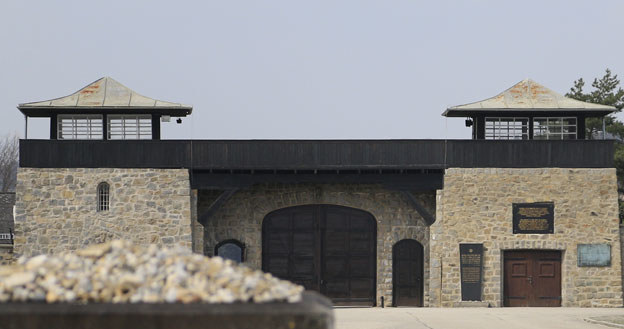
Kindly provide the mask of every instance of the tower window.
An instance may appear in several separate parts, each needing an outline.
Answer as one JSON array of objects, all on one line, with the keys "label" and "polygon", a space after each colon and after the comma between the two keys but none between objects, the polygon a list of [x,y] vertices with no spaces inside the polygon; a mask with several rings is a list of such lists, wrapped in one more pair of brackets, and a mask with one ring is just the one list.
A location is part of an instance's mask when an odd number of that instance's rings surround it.
[{"label": "tower window", "polygon": [[520,139],[524,140],[529,139],[528,118],[508,117],[487,117],[485,120],[485,139],[511,139],[513,140]]},{"label": "tower window", "polygon": [[550,140],[573,139],[577,139],[577,119],[574,117],[536,117],[534,120],[534,130],[533,128],[534,139],[546,139]]},{"label": "tower window", "polygon": [[110,188],[108,183],[104,182],[103,182],[98,185],[97,190],[97,211],[100,212],[104,211],[108,211],[110,207]]},{"label": "tower window", "polygon": [[103,139],[103,121],[101,115],[59,115],[57,123],[57,138],[62,140],[63,139]]},{"label": "tower window", "polygon": [[112,140],[127,139],[152,139],[152,119],[150,115],[108,115],[108,139]]}]

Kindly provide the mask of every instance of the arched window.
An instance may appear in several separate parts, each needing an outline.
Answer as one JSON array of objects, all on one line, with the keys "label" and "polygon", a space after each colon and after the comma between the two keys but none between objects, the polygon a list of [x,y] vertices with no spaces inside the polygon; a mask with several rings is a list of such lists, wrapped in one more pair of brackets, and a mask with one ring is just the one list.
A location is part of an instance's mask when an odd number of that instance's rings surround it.
[{"label": "arched window", "polygon": [[231,239],[222,241],[215,246],[215,256],[219,256],[225,259],[228,259],[240,263],[244,261],[244,251],[245,247],[244,244],[237,240]]},{"label": "arched window", "polygon": [[97,190],[97,211],[100,212],[104,211],[108,211],[110,207],[110,188],[108,183],[104,182],[103,182],[98,185]]}]

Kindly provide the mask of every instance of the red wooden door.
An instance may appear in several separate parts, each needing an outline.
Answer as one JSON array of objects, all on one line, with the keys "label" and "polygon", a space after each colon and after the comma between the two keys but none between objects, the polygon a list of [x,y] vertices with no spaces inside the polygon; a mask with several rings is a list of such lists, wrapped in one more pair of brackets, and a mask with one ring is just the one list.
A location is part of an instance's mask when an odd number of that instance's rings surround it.
[{"label": "red wooden door", "polygon": [[505,252],[504,264],[504,306],[539,307],[555,307],[561,305],[561,253],[558,251],[547,251],[525,250],[523,251],[509,251]]}]

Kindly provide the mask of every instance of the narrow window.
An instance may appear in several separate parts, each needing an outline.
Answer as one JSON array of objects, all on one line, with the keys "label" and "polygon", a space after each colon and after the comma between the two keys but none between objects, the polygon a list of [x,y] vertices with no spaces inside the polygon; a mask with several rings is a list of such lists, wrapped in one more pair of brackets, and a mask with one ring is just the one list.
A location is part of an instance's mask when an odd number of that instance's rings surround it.
[{"label": "narrow window", "polygon": [[108,211],[110,206],[110,190],[109,186],[110,185],[105,182],[103,182],[98,185],[97,192],[97,211],[100,212],[104,211]]},{"label": "narrow window", "polygon": [[216,245],[215,250],[215,256],[219,256],[225,259],[228,259],[238,263],[244,262],[244,252],[245,246],[240,241],[231,239],[227,240],[221,242]]},{"label": "narrow window", "polygon": [[108,139],[112,140],[127,139],[152,139],[151,115],[108,115]]},{"label": "narrow window", "polygon": [[66,139],[103,139],[103,121],[101,115],[59,115],[57,122],[57,138],[61,140]]}]

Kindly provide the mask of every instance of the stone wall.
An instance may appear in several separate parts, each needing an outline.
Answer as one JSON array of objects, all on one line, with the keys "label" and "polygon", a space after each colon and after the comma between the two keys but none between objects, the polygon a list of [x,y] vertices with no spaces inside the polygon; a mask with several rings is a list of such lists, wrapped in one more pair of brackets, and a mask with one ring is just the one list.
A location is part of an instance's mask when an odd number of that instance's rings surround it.
[{"label": "stone wall", "polygon": [[[311,184],[302,184],[284,185],[275,184],[271,185],[257,185],[237,192],[210,218],[205,228],[204,250],[207,255],[213,255],[215,244],[226,239],[237,239],[246,245],[245,263],[254,268],[261,269],[261,235],[263,218],[271,211],[292,206],[312,204],[330,204],[351,207],[370,212],[377,219],[377,304],[380,305],[380,298],[384,295],[386,305],[392,304],[392,246],[398,241],[408,238],[418,240],[424,247],[425,260],[424,269],[424,303],[428,303],[428,280],[429,231],[424,221],[400,192],[391,191],[375,185]],[[200,191],[198,198],[198,214],[200,215],[214,200],[221,191]],[[416,194],[416,196],[432,214],[435,208],[435,195],[431,194]]]},{"label": "stone wall", "polygon": [[15,260],[13,252],[13,246],[11,245],[0,245],[0,265],[8,265],[12,264]]},{"label": "stone wall", "polygon": [[[75,250],[91,244],[119,238],[129,240],[137,244],[153,244],[191,248],[191,205],[189,175],[187,169],[109,169],[105,168],[51,169],[19,168],[16,192],[15,243],[15,253],[19,255],[32,255],[44,253],[57,253],[70,250]],[[110,186],[110,210],[97,212],[97,185],[102,182],[107,182]]]},{"label": "stone wall", "polygon": [[[437,220],[430,228],[431,240],[431,281],[430,285],[431,305],[448,307],[461,300],[459,261],[459,243],[484,243],[484,265],[483,300],[494,306],[502,306],[503,251],[517,249],[549,249],[562,251],[562,306],[587,307],[611,307],[622,306],[622,275],[616,178],[614,169],[571,169],[551,168],[529,169],[465,169],[453,168],[446,171],[444,179],[444,190],[438,191],[436,206]],[[542,201],[554,202],[555,208],[554,222],[555,234],[512,234],[512,203],[525,203]],[[611,245],[612,263],[611,267],[577,267],[577,244],[604,243]]]},{"label": "stone wall", "polygon": [[[621,256],[620,258],[622,266],[622,276],[623,286],[624,284],[624,252],[621,251],[624,250],[624,225],[621,224],[620,227],[620,246]],[[623,292],[623,303],[624,301],[624,291]],[[623,289],[624,290],[624,286]]]},{"label": "stone wall", "polygon": [[202,225],[198,221],[198,211],[197,207],[198,203],[198,190],[194,189],[195,190],[191,190],[191,227],[192,245],[192,249],[194,253],[203,254],[203,250],[204,242],[203,244],[204,233],[204,229]]}]

